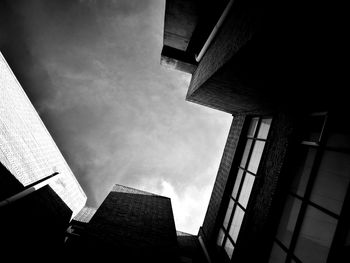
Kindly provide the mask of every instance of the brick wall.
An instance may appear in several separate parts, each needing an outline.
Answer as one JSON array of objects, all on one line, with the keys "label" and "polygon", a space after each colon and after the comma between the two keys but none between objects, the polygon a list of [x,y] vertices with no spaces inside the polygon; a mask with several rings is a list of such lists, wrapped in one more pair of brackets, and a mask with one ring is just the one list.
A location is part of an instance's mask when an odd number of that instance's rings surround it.
[{"label": "brick wall", "polygon": [[202,230],[205,238],[208,244],[213,241],[215,241],[215,225],[218,215],[225,188],[227,184],[231,168],[232,162],[234,158],[236,151],[237,146],[241,132],[245,119],[245,115],[236,115],[233,119],[224,151],[219,168],[210,200],[204,221]]},{"label": "brick wall", "polygon": [[[257,21],[258,21],[261,10],[260,9],[261,5],[255,3],[250,5],[245,3],[246,1],[235,1],[231,10],[231,11],[219,32],[204,56],[201,61],[196,71],[193,75],[188,93],[189,94],[193,93],[201,85],[214,73],[220,68],[237,53],[239,49],[251,39],[254,33]],[[247,1],[249,2],[255,2],[257,1]]]},{"label": "brick wall", "polygon": [[[277,192],[281,190],[280,185],[281,181],[286,174],[283,170],[286,166],[285,161],[292,147],[294,147],[293,138],[293,122],[292,118],[283,113],[278,113],[274,118],[270,131],[269,138],[266,144],[264,154],[262,158],[258,172],[259,176],[255,182],[247,209],[246,215],[241,230],[234,257],[237,262],[253,262],[258,259],[263,262],[264,257],[268,256],[272,236],[271,231],[273,222],[272,218],[273,210],[273,205],[278,197]],[[253,249],[254,253],[251,253]]]},{"label": "brick wall", "polygon": [[86,229],[86,234],[87,246],[93,249],[95,253],[107,255],[116,253],[121,257],[128,256],[128,262],[136,262],[141,258],[147,258],[152,259],[152,262],[161,262],[169,258],[169,262],[175,258],[177,246],[176,233],[170,199],[165,197],[140,192],[119,192],[111,191],[91,220]]}]

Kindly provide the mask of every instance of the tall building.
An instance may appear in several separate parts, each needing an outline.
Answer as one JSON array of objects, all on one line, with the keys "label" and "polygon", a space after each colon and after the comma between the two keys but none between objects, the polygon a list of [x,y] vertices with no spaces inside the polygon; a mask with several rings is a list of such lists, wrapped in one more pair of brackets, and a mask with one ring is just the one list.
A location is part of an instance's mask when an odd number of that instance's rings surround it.
[{"label": "tall building", "polygon": [[56,192],[73,212],[73,217],[84,207],[86,200],[86,196],[48,131],[19,83],[10,68],[2,54],[0,52],[0,161],[23,186],[28,186],[56,172],[60,174],[50,183],[50,187]]},{"label": "tall building", "polygon": [[113,255],[123,262],[175,262],[178,258],[177,243],[177,239],[170,198],[157,195],[120,185],[115,185],[111,191],[89,221],[80,224],[74,221],[68,234],[67,247],[67,251],[77,256],[84,254],[86,250],[91,251],[86,255],[90,257],[110,258]]},{"label": "tall building", "polygon": [[165,9],[164,44],[161,56],[161,64],[192,74],[186,100],[223,111],[234,116],[204,221],[197,237],[204,242],[212,262],[350,262],[350,193],[349,189],[350,173],[350,128],[346,114],[349,110],[348,97],[341,81],[344,74],[336,58],[341,56],[339,43],[337,39],[339,26],[329,15],[334,11],[332,5],[293,2],[241,0],[201,1],[167,0]]}]

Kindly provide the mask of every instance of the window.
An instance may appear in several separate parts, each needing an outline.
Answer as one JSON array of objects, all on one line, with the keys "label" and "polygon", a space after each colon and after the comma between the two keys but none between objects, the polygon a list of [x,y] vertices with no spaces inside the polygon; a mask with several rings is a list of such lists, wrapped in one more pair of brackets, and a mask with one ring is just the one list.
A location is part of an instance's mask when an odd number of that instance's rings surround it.
[{"label": "window", "polygon": [[224,219],[218,234],[217,241],[217,245],[223,249],[230,260],[231,260],[238,237],[245,214],[249,199],[254,183],[265,144],[271,123],[272,119],[270,118],[261,118],[257,117],[251,119],[247,134],[245,138],[245,145],[239,165],[237,168],[237,173],[234,185],[231,193],[229,202]]},{"label": "window", "polygon": [[327,127],[328,120],[327,113],[317,113],[310,116],[307,121],[307,125],[303,125],[304,131],[304,137],[297,154],[292,173],[293,178],[279,224],[270,256],[269,262],[326,262],[330,254],[335,237],[338,223],[341,218],[343,205],[349,184],[350,178],[350,133],[341,132],[333,126]]}]

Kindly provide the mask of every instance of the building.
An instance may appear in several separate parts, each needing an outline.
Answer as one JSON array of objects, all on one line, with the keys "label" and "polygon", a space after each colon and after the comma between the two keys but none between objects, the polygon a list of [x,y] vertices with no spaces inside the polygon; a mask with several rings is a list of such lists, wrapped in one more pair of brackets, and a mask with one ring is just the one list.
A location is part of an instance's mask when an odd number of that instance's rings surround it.
[{"label": "building", "polygon": [[0,52],[0,156],[0,162],[24,187],[34,183],[56,172],[60,174],[50,183],[50,187],[57,193],[73,212],[73,217],[83,208],[86,202],[86,196],[58,148],[49,133],[32,104]]},{"label": "building", "polygon": [[85,207],[86,197],[53,140],[1,54],[0,59],[0,198],[0,242],[3,257],[16,261],[23,260],[34,260],[45,261],[54,254],[57,260],[74,259],[98,260],[115,258],[123,262],[202,262],[204,257],[201,245],[196,236],[176,232],[170,198],[157,195],[120,185],[115,185],[112,190],[98,209]]},{"label": "building", "polygon": [[105,258],[117,257],[124,262],[177,262],[178,257],[177,238],[174,220],[171,206],[171,202],[169,198],[153,194],[143,191],[120,185],[115,185],[103,202],[88,222],[77,223],[79,216],[73,223],[68,233],[67,246],[67,251],[75,256],[84,255],[85,251],[89,251],[88,257]]},{"label": "building", "polygon": [[349,110],[346,92],[341,82],[345,74],[336,58],[341,58],[340,26],[331,15],[336,13],[333,5],[293,2],[241,0],[203,1],[167,0],[165,9],[164,44],[161,56],[161,64],[192,74],[186,100],[223,111],[234,116],[204,221],[198,235],[199,239],[203,240],[212,262],[348,262],[350,258],[350,195],[349,191],[350,171],[350,129],[346,115]]},{"label": "building", "polygon": [[38,260],[45,260],[50,253],[59,256],[63,248],[65,232],[72,217],[76,215],[86,203],[86,196],[36,111],[18,82],[4,58],[0,52],[0,233],[0,241],[2,256],[15,261],[26,260],[33,257]]}]

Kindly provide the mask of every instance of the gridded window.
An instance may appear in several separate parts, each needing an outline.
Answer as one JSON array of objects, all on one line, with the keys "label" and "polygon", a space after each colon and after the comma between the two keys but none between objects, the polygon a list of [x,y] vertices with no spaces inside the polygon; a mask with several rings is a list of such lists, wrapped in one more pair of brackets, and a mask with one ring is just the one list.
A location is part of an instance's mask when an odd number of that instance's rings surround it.
[{"label": "gridded window", "polygon": [[327,262],[335,235],[338,222],[341,217],[342,208],[349,184],[350,178],[350,134],[340,132],[332,126],[327,127],[327,113],[319,113],[311,115],[304,126],[304,137],[297,154],[292,173],[293,178],[282,214],[271,253],[269,262]]},{"label": "gridded window", "polygon": [[218,234],[217,245],[223,249],[229,259],[231,259],[238,237],[245,214],[249,199],[254,183],[265,144],[271,123],[272,119],[270,118],[261,118],[257,117],[251,119],[247,134],[245,140],[245,145],[240,162],[237,168],[237,174],[224,219]]}]

